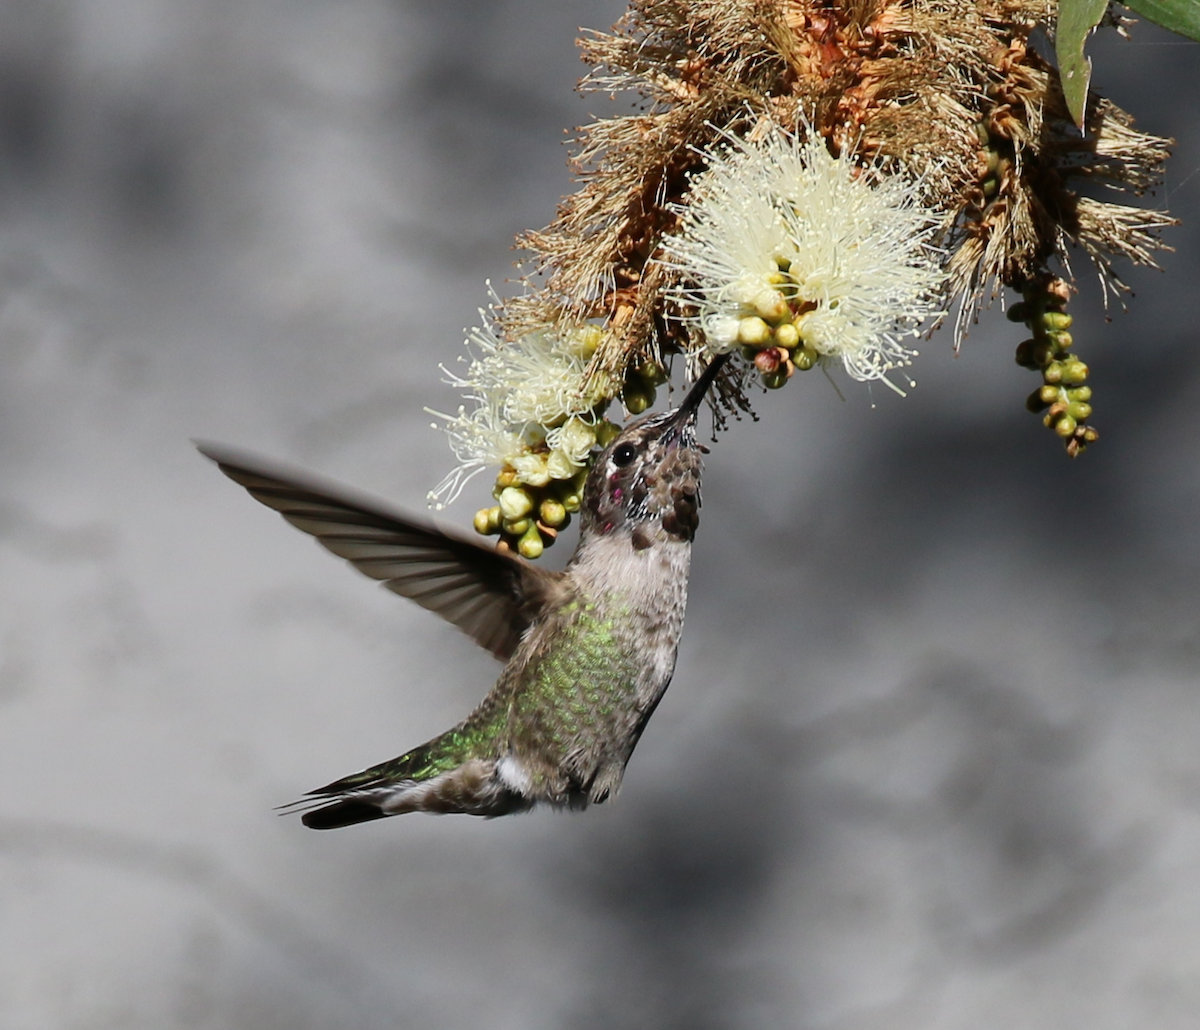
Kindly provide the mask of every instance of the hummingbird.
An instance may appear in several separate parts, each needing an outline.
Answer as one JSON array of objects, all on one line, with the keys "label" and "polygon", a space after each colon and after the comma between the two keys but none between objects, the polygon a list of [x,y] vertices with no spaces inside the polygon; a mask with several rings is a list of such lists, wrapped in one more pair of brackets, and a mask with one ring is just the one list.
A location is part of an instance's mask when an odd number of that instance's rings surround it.
[{"label": "hummingbird", "polygon": [[493,688],[475,710],[458,725],[398,757],[311,791],[285,809],[303,811],[302,822],[313,829],[332,829],[409,812],[460,813],[491,817],[529,810],[538,804],[574,809],[604,802],[618,790],[631,754],[672,677],[684,618],[692,543],[698,524],[703,444],[696,442],[698,408],[726,358],[713,359],[676,410],[645,416],[629,424],[597,457],[583,489],[578,545],[562,572],[542,569],[514,554],[491,548],[336,484],[285,468],[222,445],[198,443],[199,450],[254,497],[371,578],[448,620],[506,664]]}]

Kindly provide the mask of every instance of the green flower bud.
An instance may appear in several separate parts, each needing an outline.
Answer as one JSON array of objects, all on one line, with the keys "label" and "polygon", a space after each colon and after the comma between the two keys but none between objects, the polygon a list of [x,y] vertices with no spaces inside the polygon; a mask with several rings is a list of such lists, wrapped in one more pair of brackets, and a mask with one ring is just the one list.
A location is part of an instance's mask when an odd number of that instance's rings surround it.
[{"label": "green flower bud", "polygon": [[1087,365],[1077,359],[1065,363],[1063,367],[1062,376],[1063,383],[1069,386],[1077,386],[1082,384],[1086,381],[1089,371]]},{"label": "green flower bud", "polygon": [[1060,351],[1065,352],[1069,350],[1073,343],[1073,339],[1070,333],[1065,331],[1051,331],[1047,332],[1047,338],[1054,348]]},{"label": "green flower bud", "polygon": [[637,373],[642,380],[651,387],[656,387],[666,382],[669,378],[663,366],[656,361],[648,360],[639,366]]},{"label": "green flower bud", "polygon": [[1063,378],[1064,367],[1062,363],[1058,362],[1052,362],[1043,369],[1043,377],[1046,383],[1051,384],[1057,384],[1061,382]]},{"label": "green flower bud", "polygon": [[473,526],[476,532],[481,535],[487,535],[491,532],[489,515],[490,509],[486,508],[481,508],[475,514],[473,521]]},{"label": "green flower bud", "polygon": [[1088,386],[1082,386],[1066,390],[1066,394],[1069,400],[1082,402],[1089,401],[1092,397],[1092,388]]},{"label": "green flower bud", "polygon": [[798,370],[805,371],[809,370],[816,366],[819,360],[819,356],[815,349],[806,345],[795,350],[792,355],[792,360],[794,365]]},{"label": "green flower bud", "polygon": [[1044,398],[1043,391],[1047,389],[1053,390],[1053,388],[1043,387],[1038,390],[1033,391],[1027,398],[1025,403],[1026,409],[1033,413],[1037,413],[1043,410],[1053,402],[1053,397],[1048,400]]},{"label": "green flower bud", "polygon": [[544,543],[540,533],[535,525],[531,523],[528,529],[522,534],[517,546],[518,552],[526,559],[534,560],[541,556],[544,550]]},{"label": "green flower bud", "polygon": [[541,522],[550,527],[557,528],[563,525],[569,517],[564,504],[551,498],[546,498],[539,507],[539,515]]},{"label": "green flower bud", "polygon": [[503,520],[502,525],[503,531],[510,536],[520,536],[525,533],[532,524],[532,520],[525,516],[524,518],[512,520]]},{"label": "green flower bud", "polygon": [[629,412],[633,415],[638,415],[644,412],[654,403],[655,391],[652,387],[639,387],[627,381],[622,394],[622,401]]},{"label": "green flower bud", "polygon": [[608,446],[620,433],[620,427],[606,419],[598,423],[595,428],[597,443],[601,448]]},{"label": "green flower bud", "polygon": [[1047,311],[1042,314],[1041,321],[1046,330],[1053,331],[1063,331],[1069,329],[1073,322],[1072,315],[1063,312],[1053,311]]},{"label": "green flower bud", "polygon": [[500,511],[505,520],[510,521],[522,518],[532,511],[534,504],[530,495],[526,490],[513,486],[503,489],[498,498]]},{"label": "green flower bud", "polygon": [[488,519],[488,534],[492,535],[500,532],[502,521],[502,514],[498,505],[487,509]]},{"label": "green flower bud", "polygon": [[1085,421],[1092,413],[1092,405],[1082,402],[1073,402],[1068,407],[1068,414],[1079,422]]},{"label": "green flower bud", "polygon": [[581,355],[586,358],[593,356],[603,338],[603,333],[600,327],[596,325],[586,325],[579,330],[576,339]]},{"label": "green flower bud", "polygon": [[1086,443],[1094,443],[1098,438],[1098,432],[1094,428],[1089,426],[1085,430],[1083,438]]},{"label": "green flower bud", "polygon": [[1049,385],[1044,385],[1039,389],[1038,394],[1046,406],[1053,403],[1059,398],[1059,391],[1057,387]]},{"label": "green flower bud", "polygon": [[1029,305],[1024,302],[1018,302],[1009,308],[1006,313],[1007,319],[1012,322],[1023,322],[1027,321],[1031,313]]},{"label": "green flower bud", "polygon": [[1053,360],[1054,354],[1053,348],[1049,342],[1043,341],[1034,341],[1034,345],[1031,352],[1031,356],[1033,361],[1033,367],[1044,368]]},{"label": "green flower bud", "polygon": [[763,319],[757,316],[748,316],[739,320],[738,339],[743,345],[758,346],[765,345],[771,338],[771,329]]},{"label": "green flower bud", "polygon": [[794,348],[799,344],[800,338],[799,330],[793,323],[785,323],[777,327],[775,334],[775,342],[780,346],[790,350]]},{"label": "green flower bud", "polygon": [[769,389],[777,389],[783,386],[787,381],[786,367],[781,366],[774,371],[762,374],[761,379],[763,385]]},{"label": "green flower bud", "polygon": [[1074,435],[1077,425],[1076,420],[1068,414],[1063,414],[1054,425],[1054,430],[1056,434],[1063,438],[1067,438]]},{"label": "green flower bud", "polygon": [[579,511],[581,504],[581,496],[577,491],[563,495],[562,502],[564,508],[567,513],[574,513]]}]

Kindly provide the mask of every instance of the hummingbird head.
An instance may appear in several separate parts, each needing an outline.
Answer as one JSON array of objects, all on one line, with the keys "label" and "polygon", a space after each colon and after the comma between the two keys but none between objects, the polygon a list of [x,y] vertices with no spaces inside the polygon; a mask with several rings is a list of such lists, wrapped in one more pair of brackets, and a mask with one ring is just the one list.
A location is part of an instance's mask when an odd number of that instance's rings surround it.
[{"label": "hummingbird head", "polygon": [[581,532],[604,536],[621,529],[632,532],[634,549],[642,549],[663,538],[691,542],[698,524],[703,450],[696,437],[697,413],[701,403],[727,356],[723,355],[713,360],[689,391],[679,408],[672,411],[652,414],[632,422],[599,455],[587,479],[583,500]]}]

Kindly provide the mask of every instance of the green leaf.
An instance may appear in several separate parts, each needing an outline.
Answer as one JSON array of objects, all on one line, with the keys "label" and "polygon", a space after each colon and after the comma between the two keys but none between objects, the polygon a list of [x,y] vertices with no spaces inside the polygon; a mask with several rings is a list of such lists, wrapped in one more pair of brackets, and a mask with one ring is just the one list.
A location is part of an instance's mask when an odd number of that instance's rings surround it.
[{"label": "green leaf", "polygon": [[[1084,46],[1087,36],[1096,26],[1108,8],[1108,0],[1061,0],[1056,29],[1056,49],[1061,83],[1068,108],[1077,125],[1083,126],[1092,61],[1084,56]],[[1140,3],[1176,3],[1195,7],[1200,6],[1200,0],[1136,0]]]},{"label": "green leaf", "polygon": [[1200,0],[1132,0],[1123,5],[1150,21],[1194,40],[1200,40]]}]

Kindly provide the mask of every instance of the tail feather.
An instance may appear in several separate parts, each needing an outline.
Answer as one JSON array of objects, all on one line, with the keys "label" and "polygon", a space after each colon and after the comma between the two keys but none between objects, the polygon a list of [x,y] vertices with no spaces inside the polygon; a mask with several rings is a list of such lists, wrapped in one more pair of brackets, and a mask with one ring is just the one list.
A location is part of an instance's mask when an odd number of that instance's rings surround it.
[{"label": "tail feather", "polygon": [[303,824],[309,828],[321,830],[338,828],[383,818],[387,815],[377,804],[357,799],[335,801],[303,813],[301,817]]},{"label": "tail feather", "polygon": [[491,817],[526,810],[533,806],[534,800],[496,775],[496,764],[493,760],[471,759],[452,769],[425,780],[399,779],[388,782],[373,778],[369,786],[352,777],[316,791],[288,808],[303,811],[302,822],[312,829],[331,829],[415,811],[443,814],[458,813]]}]

